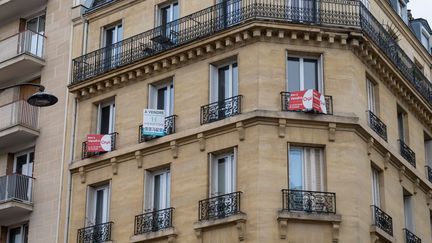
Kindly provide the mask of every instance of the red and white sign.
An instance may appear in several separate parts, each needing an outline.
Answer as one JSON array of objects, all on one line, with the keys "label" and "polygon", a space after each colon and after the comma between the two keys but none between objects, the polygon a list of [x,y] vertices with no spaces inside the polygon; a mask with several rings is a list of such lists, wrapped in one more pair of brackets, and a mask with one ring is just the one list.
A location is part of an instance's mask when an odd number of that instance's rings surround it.
[{"label": "red and white sign", "polygon": [[289,100],[287,110],[294,111],[314,111],[320,113],[327,114],[327,110],[326,106],[325,97],[317,91],[312,89],[307,90],[290,92]]},{"label": "red and white sign", "polygon": [[88,134],[87,137],[87,152],[106,152],[111,151],[112,147],[111,140],[112,142],[111,136],[113,135],[95,134]]}]

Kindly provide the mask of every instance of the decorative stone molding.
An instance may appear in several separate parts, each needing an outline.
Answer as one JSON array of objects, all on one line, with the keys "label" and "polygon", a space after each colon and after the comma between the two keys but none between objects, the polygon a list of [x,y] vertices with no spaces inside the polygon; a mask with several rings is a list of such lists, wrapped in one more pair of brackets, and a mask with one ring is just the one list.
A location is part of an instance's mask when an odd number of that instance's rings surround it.
[{"label": "decorative stone molding", "polygon": [[375,141],[372,137],[370,137],[367,144],[367,152],[368,156],[370,156],[372,152],[373,148],[373,145]]},{"label": "decorative stone molding", "polygon": [[399,174],[398,172],[399,176],[399,181],[402,182],[403,180],[403,176],[404,178],[406,168],[405,166],[401,166],[401,168],[399,168]]},{"label": "decorative stone molding", "polygon": [[177,141],[171,141],[170,144],[172,155],[173,158],[176,159],[178,158],[178,146]]},{"label": "decorative stone molding", "polygon": [[79,166],[78,172],[79,170],[80,179],[82,184],[84,184],[86,181],[86,174],[85,167],[81,166],[80,168]]},{"label": "decorative stone molding", "polygon": [[413,193],[415,196],[420,188],[420,180],[418,178],[414,181],[413,186]]},{"label": "decorative stone molding", "polygon": [[370,229],[371,243],[387,242],[394,243],[395,243],[395,238],[387,233],[385,231],[374,225],[371,225]]},{"label": "decorative stone molding", "polygon": [[385,154],[384,161],[384,169],[387,170],[391,160],[391,154],[392,153],[388,152]]},{"label": "decorative stone molding", "polygon": [[430,190],[427,194],[427,198],[426,196],[427,202],[427,204],[430,208],[432,205],[432,190]]},{"label": "decorative stone molding", "polygon": [[332,241],[333,243],[337,243],[339,242],[340,230],[340,222],[332,222]]},{"label": "decorative stone molding", "polygon": [[328,140],[331,142],[335,142],[336,136],[336,123],[329,123],[329,129]]},{"label": "decorative stone molding", "polygon": [[116,158],[114,157],[110,159],[110,163],[112,168],[112,171],[113,175],[117,175],[118,173],[118,162]]},{"label": "decorative stone molding", "polygon": [[240,141],[244,141],[245,139],[245,129],[243,123],[244,122],[237,122],[236,125],[237,130],[239,138]]},{"label": "decorative stone molding", "polygon": [[194,226],[195,234],[197,238],[198,242],[202,242],[202,235],[204,230],[211,230],[212,227],[225,225],[227,226],[231,225],[236,227],[238,235],[238,241],[243,241],[245,240],[246,230],[246,222],[247,218],[246,214],[242,213],[232,215],[225,218],[211,220],[194,222]]},{"label": "decorative stone molding", "polygon": [[206,142],[205,137],[203,133],[199,133],[198,135],[197,133],[197,137],[199,146],[199,150],[201,151],[205,151],[206,147]]},{"label": "decorative stone molding", "polygon": [[170,227],[172,228],[163,229],[155,232],[151,232],[132,236],[130,238],[130,242],[132,243],[145,242],[163,239],[163,238],[167,239],[167,243],[174,243],[176,240],[177,235],[176,231],[174,227]]},{"label": "decorative stone molding", "polygon": [[240,220],[236,222],[236,228],[238,233],[238,237],[239,241],[241,241],[245,240],[246,226],[246,220]]},{"label": "decorative stone molding", "polygon": [[278,135],[280,138],[284,138],[285,137],[286,129],[286,123],[287,123],[286,119],[279,119],[278,122],[279,123],[278,130]]},{"label": "decorative stone molding", "polygon": [[142,168],[143,164],[143,156],[140,150],[139,150],[135,152],[135,158],[137,163],[137,167],[140,168]]}]

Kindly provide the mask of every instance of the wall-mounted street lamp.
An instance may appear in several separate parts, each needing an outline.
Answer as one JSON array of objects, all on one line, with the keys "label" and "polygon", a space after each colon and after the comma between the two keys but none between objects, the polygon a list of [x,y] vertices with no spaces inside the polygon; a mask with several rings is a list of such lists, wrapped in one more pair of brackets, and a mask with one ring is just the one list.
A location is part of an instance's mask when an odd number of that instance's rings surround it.
[{"label": "wall-mounted street lamp", "polygon": [[1,88],[0,87],[0,92],[10,88],[22,86],[34,86],[39,88],[39,91],[32,95],[27,99],[27,101],[30,105],[40,107],[44,107],[53,105],[57,103],[58,99],[57,97],[53,95],[46,92],[45,93],[45,88],[43,85],[30,83],[23,83],[21,84],[17,84]]}]

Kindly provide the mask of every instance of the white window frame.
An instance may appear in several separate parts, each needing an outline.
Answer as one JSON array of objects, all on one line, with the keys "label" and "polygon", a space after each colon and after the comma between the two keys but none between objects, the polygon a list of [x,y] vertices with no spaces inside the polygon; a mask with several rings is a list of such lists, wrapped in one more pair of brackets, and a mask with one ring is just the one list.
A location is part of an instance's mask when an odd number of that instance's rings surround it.
[{"label": "white window frame", "polygon": [[[235,146],[232,151],[220,154],[209,153],[209,158],[210,163],[209,168],[209,196],[212,197],[232,193],[236,191],[237,184],[236,179],[237,181],[237,176],[236,172],[237,168],[237,149]],[[224,173],[226,178],[225,185],[224,193],[219,191],[221,190],[218,187],[218,160],[225,157],[225,169]]]},{"label": "white window frame", "polygon": [[[430,35],[422,25],[421,28],[421,33],[420,40],[422,44],[428,51],[429,53],[430,51]],[[423,37],[427,38],[426,39],[427,43],[423,43]],[[426,44],[427,46],[423,45]]]},{"label": "white window frame", "polygon": [[285,58],[286,62],[286,91],[290,90],[289,89],[289,73],[288,62],[288,58],[299,58],[300,74],[300,90],[304,90],[304,59],[313,59],[317,60],[317,68],[318,88],[318,92],[322,94],[324,89],[324,84],[323,79],[324,81],[323,67],[324,59],[322,54],[319,55],[319,57],[315,56],[307,55],[294,55],[287,53]]},{"label": "white window frame", "polygon": [[171,204],[171,173],[170,168],[166,168],[161,170],[155,171],[151,171],[145,170],[145,177],[144,200],[144,212],[156,210],[155,207],[154,195],[155,191],[154,192],[155,179],[158,175],[163,177],[162,182],[160,186],[161,190],[160,194],[161,196],[161,206],[158,210],[169,208]]},{"label": "white window frame", "polygon": [[107,184],[106,184],[98,186],[88,186],[87,189],[87,202],[86,223],[85,221],[86,226],[94,226],[96,223],[96,216],[97,196],[97,192],[101,190],[105,191],[104,192],[104,200],[103,205],[107,205],[104,211],[102,212],[104,213],[103,218],[104,218],[102,223],[104,223],[109,222],[110,204],[111,185],[111,181]]},{"label": "white window frame", "polygon": [[371,171],[372,179],[372,204],[380,209],[381,205],[380,184],[380,173],[376,168],[372,167]]},{"label": "white window frame", "polygon": [[[115,30],[115,33],[112,45],[124,39],[123,34],[124,36],[124,26],[122,22],[123,21],[108,25],[103,27],[102,44],[101,46],[103,47],[107,47],[106,38],[107,40],[107,31],[113,29]],[[121,37],[119,41],[119,30],[121,27]]]},{"label": "white window frame", "polygon": [[[228,97],[225,97],[225,99],[233,97],[238,95],[239,85],[239,66],[237,60],[237,59],[234,60],[225,62],[221,64],[216,65],[212,64],[210,64],[210,89],[209,102],[211,103],[215,102],[220,101],[218,96],[219,86],[219,69],[228,66],[229,68],[228,92]],[[235,63],[237,66],[237,74],[236,83],[234,83],[233,66]]]},{"label": "white window frame", "polygon": [[98,105],[97,124],[97,133],[100,134],[101,132],[101,128],[102,116],[101,118],[102,112],[102,108],[108,107],[109,105],[110,109],[109,126],[108,134],[114,133],[115,131],[115,120],[116,112],[115,99],[111,99],[111,100],[104,102],[99,103]]},{"label": "white window frame", "polygon": [[26,160],[27,170],[31,169],[29,170],[31,171],[27,171],[27,174],[23,173],[21,174],[32,177],[33,176],[33,172],[34,162],[33,160],[30,164],[30,154],[33,153],[33,158],[35,153],[34,148],[33,148],[31,149],[30,149],[23,151],[14,154],[13,173],[16,173],[17,167],[17,158],[23,155],[26,155]]},{"label": "white window frame", "polygon": [[164,81],[158,82],[154,84],[149,84],[148,109],[157,109],[158,91],[158,90],[166,87],[167,89],[166,94],[164,101],[164,107],[165,115],[166,117],[170,116],[174,114],[174,82],[173,78],[171,78]]},{"label": "white window frame", "polygon": [[[325,169],[325,153],[324,148],[319,147],[301,146],[289,146],[288,151],[288,163],[293,163],[290,159],[290,155],[292,150],[301,151],[302,157],[302,190],[309,191],[317,191],[324,192],[326,188]],[[312,163],[312,161],[306,161],[306,149],[312,150],[313,149],[314,151],[319,150],[321,154],[321,160],[317,162],[320,164],[319,172],[319,180],[318,177],[316,163]],[[310,172],[310,177],[308,177],[307,173],[308,169]],[[288,175],[290,174],[289,172],[290,164],[288,164]],[[289,185],[290,178],[288,178],[288,189]],[[311,158],[313,156],[308,156]]]},{"label": "white window frame", "polygon": [[169,12],[169,21],[166,22],[168,23],[174,21],[174,5],[177,4],[179,13],[178,14],[179,18],[180,16],[180,6],[179,1],[173,1],[166,3],[159,5],[158,5],[156,10],[157,12],[156,17],[157,15],[157,21],[154,22],[158,25],[155,27],[162,25],[162,10],[165,8],[169,7],[170,11]]},{"label": "white window frame", "polygon": [[403,199],[404,213],[404,217],[405,229],[406,227],[409,231],[414,232],[414,228],[413,211],[412,205],[413,203],[412,195],[404,195]]},{"label": "white window frame", "polygon": [[377,115],[377,111],[376,92],[376,85],[373,81],[368,78],[366,80],[367,96],[367,100],[368,110]]}]

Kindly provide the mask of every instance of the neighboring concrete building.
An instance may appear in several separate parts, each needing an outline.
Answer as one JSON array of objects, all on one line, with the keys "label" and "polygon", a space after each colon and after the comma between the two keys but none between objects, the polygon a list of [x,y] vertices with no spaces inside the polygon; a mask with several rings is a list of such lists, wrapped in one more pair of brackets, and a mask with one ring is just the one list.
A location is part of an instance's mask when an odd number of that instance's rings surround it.
[{"label": "neighboring concrete building", "polygon": [[[65,159],[63,197],[59,242],[267,242],[346,242],[431,242],[432,178],[432,57],[408,26],[406,1],[367,0],[359,1],[333,0],[241,0],[225,1],[203,0],[146,0],[100,1],[75,2],[73,10],[72,79],[69,89]],[[164,110],[164,136],[157,137],[142,133],[151,131],[149,123],[143,124],[143,109]],[[311,111],[292,112],[304,108],[302,99],[310,99]]]},{"label": "neighboring concrete building", "polygon": [[7,0],[0,2],[0,89],[11,85],[29,82],[44,85],[48,91],[58,97],[58,103],[54,106],[39,109],[26,103],[26,99],[38,90],[33,87],[27,86],[8,89],[0,93],[0,243],[49,242],[56,242],[59,217],[62,168],[63,164],[64,133],[65,125],[66,89],[69,81],[71,24],[69,15],[72,4],[68,1],[24,0]]}]

